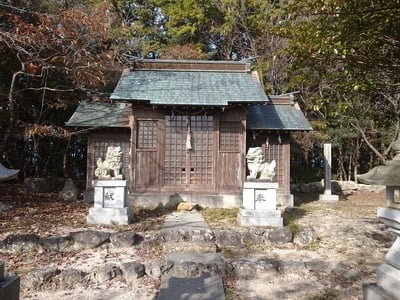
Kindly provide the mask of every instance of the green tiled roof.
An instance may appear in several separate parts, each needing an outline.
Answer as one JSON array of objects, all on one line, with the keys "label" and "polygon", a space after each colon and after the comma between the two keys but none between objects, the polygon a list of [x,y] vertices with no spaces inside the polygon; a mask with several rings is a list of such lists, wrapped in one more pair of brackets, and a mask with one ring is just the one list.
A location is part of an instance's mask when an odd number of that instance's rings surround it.
[{"label": "green tiled roof", "polygon": [[247,129],[282,130],[313,130],[310,124],[305,117],[301,110],[297,108],[293,105],[280,105],[276,104],[272,105],[268,104],[269,105],[253,105],[249,107],[247,119]]},{"label": "green tiled roof", "polygon": [[246,103],[267,102],[268,98],[258,80],[253,74],[248,72],[226,71],[172,70],[160,70],[138,69],[123,74],[110,98],[116,100],[143,101],[153,105],[194,105],[217,106],[225,106],[234,102]]},{"label": "green tiled roof", "polygon": [[114,103],[92,102],[81,102],[77,109],[69,120],[66,124],[66,126],[87,127],[129,127],[129,117],[131,114],[131,105],[124,103]]}]

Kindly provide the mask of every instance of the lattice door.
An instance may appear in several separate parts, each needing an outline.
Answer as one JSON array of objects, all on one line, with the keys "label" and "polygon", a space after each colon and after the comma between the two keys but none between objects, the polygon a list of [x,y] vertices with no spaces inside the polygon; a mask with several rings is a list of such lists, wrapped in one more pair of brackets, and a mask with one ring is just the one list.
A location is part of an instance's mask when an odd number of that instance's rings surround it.
[{"label": "lattice door", "polygon": [[192,149],[189,153],[190,157],[190,184],[201,185],[211,185],[213,181],[213,141],[212,137],[213,127],[213,120],[211,116],[191,116],[191,127]]},{"label": "lattice door", "polygon": [[[213,181],[213,141],[212,137],[213,127],[213,120],[211,116],[176,116],[166,116],[165,137],[164,181],[165,185],[210,185]],[[188,144],[188,136],[190,132],[190,143]]]}]

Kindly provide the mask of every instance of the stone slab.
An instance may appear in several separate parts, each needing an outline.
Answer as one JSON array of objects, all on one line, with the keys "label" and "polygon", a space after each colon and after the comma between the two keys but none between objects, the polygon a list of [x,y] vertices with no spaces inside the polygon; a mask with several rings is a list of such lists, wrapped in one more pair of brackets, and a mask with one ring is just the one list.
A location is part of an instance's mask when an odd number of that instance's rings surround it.
[{"label": "stone slab", "polygon": [[400,299],[399,295],[400,279],[400,270],[397,269],[387,264],[381,264],[377,269],[377,282],[378,286],[379,286],[395,299]]},{"label": "stone slab", "polygon": [[339,201],[339,197],[338,195],[328,194],[322,194],[319,196],[319,200],[324,201]]},{"label": "stone slab", "polygon": [[249,209],[239,208],[239,213],[241,216],[245,216],[259,218],[280,218],[281,216],[281,211],[277,209],[267,209],[263,210],[261,209],[257,210],[253,210]]},{"label": "stone slab", "polygon": [[194,241],[190,241],[180,242],[173,241],[169,242],[165,242],[163,245],[164,253],[169,253],[190,252],[194,252],[215,253],[217,250],[216,244],[213,242],[198,241],[192,242]]},{"label": "stone slab", "polygon": [[124,216],[131,215],[131,212],[129,208],[128,207],[120,208],[104,208],[96,207],[92,207],[90,208],[89,209],[89,215],[95,215],[114,216]]},{"label": "stone slab", "polygon": [[9,300],[19,300],[20,288],[20,277],[16,276],[8,276],[3,278],[4,279],[0,281],[0,299]]},{"label": "stone slab", "polygon": [[389,250],[385,257],[385,261],[394,267],[398,269],[400,269],[400,238],[398,235],[394,243],[390,249]]},{"label": "stone slab", "polygon": [[122,225],[126,225],[130,224],[132,217],[128,215],[117,215],[113,216],[103,215],[97,215],[89,214],[87,217],[87,223],[90,224],[96,224],[113,225],[117,224]]},{"label": "stone slab", "polygon": [[215,253],[211,253],[191,252],[176,252],[174,253],[167,253],[166,255],[166,259],[170,261],[182,263],[183,262],[189,262],[200,263],[209,265],[214,264],[221,264],[222,262],[221,258]]},{"label": "stone slab", "polygon": [[127,185],[127,181],[125,180],[119,180],[115,179],[117,180],[96,180],[92,181],[92,186],[107,187],[126,187]]},{"label": "stone slab", "polygon": [[272,182],[254,181],[245,181],[243,185],[243,188],[256,189],[278,189],[279,185],[278,182]]},{"label": "stone slab", "polygon": [[196,211],[184,211],[182,212],[174,212],[166,216],[164,221],[163,230],[176,230],[180,228],[184,228],[187,230],[211,230],[200,213]]},{"label": "stone slab", "polygon": [[283,227],[283,219],[279,210],[252,210],[240,208],[237,217],[238,222],[240,226],[251,226],[272,227]]},{"label": "stone slab", "polygon": [[164,277],[161,282],[160,291],[158,296],[158,300],[225,300],[225,296],[224,291],[222,280],[219,276],[205,276],[190,278],[184,278],[172,276],[173,277]]},{"label": "stone slab", "polygon": [[386,293],[384,290],[375,283],[364,283],[363,286],[363,300],[394,300],[394,298]]},{"label": "stone slab", "polygon": [[378,207],[377,211],[377,215],[379,219],[380,217],[384,223],[390,227],[396,229],[400,230],[400,210],[392,208],[384,207]]}]

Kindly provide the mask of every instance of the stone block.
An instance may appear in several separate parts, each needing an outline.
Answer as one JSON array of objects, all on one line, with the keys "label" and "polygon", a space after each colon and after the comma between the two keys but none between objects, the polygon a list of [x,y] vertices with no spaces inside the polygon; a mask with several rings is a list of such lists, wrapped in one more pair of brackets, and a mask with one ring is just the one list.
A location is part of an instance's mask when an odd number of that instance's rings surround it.
[{"label": "stone block", "polygon": [[328,193],[324,194],[322,194],[319,196],[319,200],[324,201],[339,201],[339,196],[337,195],[335,195]]},{"label": "stone block", "polygon": [[388,252],[385,257],[385,261],[389,264],[397,268],[398,269],[400,269],[400,238],[398,235],[394,243]]},{"label": "stone block", "polygon": [[400,299],[399,295],[400,277],[400,270],[393,267],[387,264],[381,264],[377,269],[377,282],[378,286],[385,290],[386,293],[390,295],[395,299]]},{"label": "stone block", "polygon": [[394,300],[394,298],[386,293],[384,290],[375,283],[364,283],[363,286],[363,300]]},{"label": "stone block", "polygon": [[127,205],[127,184],[126,180],[98,180],[93,182],[94,186],[94,207],[90,208],[87,218],[87,223],[92,224],[104,224],[111,225],[115,224],[126,225],[130,223],[132,219],[132,214],[130,209]]},{"label": "stone block", "polygon": [[238,221],[239,225],[244,226],[262,226],[283,227],[283,219],[279,210],[252,210],[240,208],[238,215]]}]

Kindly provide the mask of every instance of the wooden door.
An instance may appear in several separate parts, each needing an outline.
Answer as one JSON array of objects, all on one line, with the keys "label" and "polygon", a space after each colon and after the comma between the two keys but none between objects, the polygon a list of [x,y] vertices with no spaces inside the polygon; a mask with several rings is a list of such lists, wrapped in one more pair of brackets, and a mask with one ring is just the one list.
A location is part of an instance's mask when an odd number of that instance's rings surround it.
[{"label": "wooden door", "polygon": [[193,116],[175,115],[177,116],[168,115],[165,119],[165,144],[164,167],[164,185],[179,188],[185,190],[199,190],[204,188],[211,189],[214,183],[213,172],[213,116]]}]

